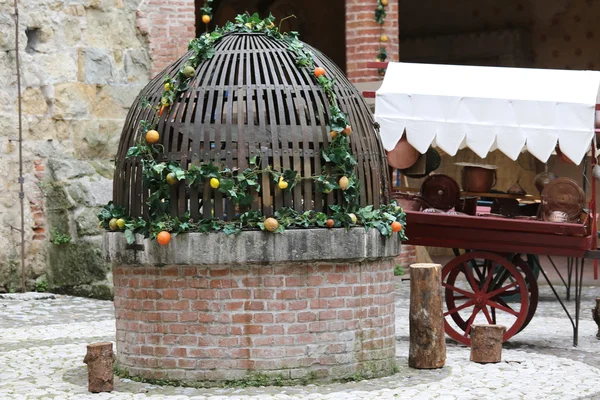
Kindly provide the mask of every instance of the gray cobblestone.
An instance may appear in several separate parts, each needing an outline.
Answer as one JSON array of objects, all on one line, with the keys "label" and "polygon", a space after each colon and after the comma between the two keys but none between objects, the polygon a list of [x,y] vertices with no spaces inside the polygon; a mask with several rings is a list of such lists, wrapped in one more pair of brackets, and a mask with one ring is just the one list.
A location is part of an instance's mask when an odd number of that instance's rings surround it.
[{"label": "gray cobblestone", "polygon": [[0,298],[0,372],[0,399],[78,399],[260,400],[299,399],[307,400],[416,399],[456,400],[485,398],[496,399],[600,399],[600,343],[595,336],[597,329],[590,312],[600,291],[597,287],[585,287],[580,330],[580,344],[578,348],[571,347],[572,334],[571,325],[560,306],[547,287],[542,286],[538,311],[528,327],[504,346],[502,363],[482,365],[469,362],[469,349],[448,341],[446,367],[438,370],[416,370],[408,368],[408,283],[398,281],[396,293],[396,333],[399,373],[387,378],[341,384],[290,387],[199,389],[157,386],[116,378],[113,393],[91,394],[87,392],[87,370],[82,361],[86,350],[86,344],[97,341],[114,341],[115,329],[112,303],[64,296],[37,296],[13,295]]}]

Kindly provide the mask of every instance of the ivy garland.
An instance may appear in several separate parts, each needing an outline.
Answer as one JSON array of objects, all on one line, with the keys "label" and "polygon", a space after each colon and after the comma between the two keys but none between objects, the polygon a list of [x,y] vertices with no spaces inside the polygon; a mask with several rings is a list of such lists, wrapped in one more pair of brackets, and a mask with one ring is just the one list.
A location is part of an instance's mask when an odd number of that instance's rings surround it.
[{"label": "ivy garland", "polygon": [[[383,26],[385,22],[386,12],[385,7],[389,5],[389,0],[377,0],[377,5],[375,11],[375,20],[380,26],[380,41],[379,52],[376,58],[376,62],[384,62],[387,58],[387,51],[385,47],[385,43],[388,43],[389,37],[384,34],[384,28]],[[377,73],[382,77],[385,73],[385,69],[379,68]]]},{"label": "ivy garland", "polygon": [[[260,192],[259,175],[269,174],[280,190],[290,190],[300,181],[310,179],[316,181],[318,189],[327,194],[333,190],[342,190],[344,200],[343,205],[330,206],[331,216],[321,212],[308,211],[301,214],[287,207],[275,212],[276,226],[275,232],[281,232],[290,227],[349,227],[361,224],[367,229],[371,227],[378,229],[386,237],[399,230],[400,239],[406,240],[404,233],[405,215],[401,208],[393,204],[374,210],[372,206],[359,208],[359,183],[354,170],[357,161],[350,152],[349,137],[351,129],[346,116],[339,107],[334,88],[334,81],[326,76],[326,71],[321,67],[315,67],[312,54],[298,38],[297,32],[280,33],[271,15],[263,20],[257,14],[251,15],[245,14],[236,16],[235,21],[191,41],[188,48],[194,53],[173,78],[165,76],[163,93],[152,122],[140,121],[139,128],[143,138],[127,151],[127,157],[137,157],[142,165],[143,184],[151,193],[147,201],[149,208],[149,222],[140,217],[135,219],[125,215],[124,210],[110,203],[101,210],[99,217],[101,227],[112,230],[123,230],[129,243],[135,242],[135,232],[155,238],[160,231],[167,231],[173,234],[190,231],[202,232],[223,231],[228,234],[237,233],[246,228],[274,229],[265,226],[265,217],[260,211],[248,211],[236,216],[234,221],[224,221],[217,218],[191,220],[188,213],[180,218],[170,216],[170,185],[185,184],[190,187],[209,185],[223,194],[241,208],[249,206],[253,202],[255,192]],[[226,35],[234,32],[261,32],[272,38],[284,41],[296,56],[297,67],[308,69],[325,93],[329,102],[331,142],[321,155],[325,163],[322,174],[304,177],[292,170],[277,171],[269,167],[261,169],[259,160],[255,157],[250,160],[250,167],[243,170],[221,169],[211,163],[191,166],[185,171],[178,162],[158,162],[162,157],[163,148],[158,143],[160,134],[154,130],[160,116],[171,107],[178,97],[187,90],[199,64],[215,55],[214,45]],[[141,106],[153,107],[147,102]],[[210,12],[208,8],[203,8],[203,12]],[[212,1],[208,0],[205,7]]]},{"label": "ivy garland", "polygon": [[205,0],[203,7],[201,7],[202,15],[202,21],[206,26],[206,31],[208,31],[208,25],[212,19],[213,15],[212,10],[213,12],[212,6],[213,0]]}]

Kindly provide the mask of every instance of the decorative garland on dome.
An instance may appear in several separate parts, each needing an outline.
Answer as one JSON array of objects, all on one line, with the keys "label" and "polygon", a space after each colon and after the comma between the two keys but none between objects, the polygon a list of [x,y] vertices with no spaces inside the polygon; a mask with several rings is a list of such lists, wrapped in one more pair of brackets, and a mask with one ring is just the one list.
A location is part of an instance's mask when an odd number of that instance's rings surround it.
[{"label": "decorative garland on dome", "polygon": [[[133,219],[124,215],[124,210],[110,203],[98,214],[103,228],[113,230],[124,230],[128,242],[133,243],[137,232],[154,238],[166,231],[176,233],[191,231],[204,232],[223,230],[227,234],[236,233],[246,228],[256,228],[281,233],[286,227],[349,227],[361,224],[366,228],[375,227],[386,237],[399,231],[399,239],[406,240],[404,233],[405,216],[401,208],[394,204],[374,210],[372,206],[359,208],[359,183],[354,170],[357,161],[350,152],[349,137],[352,130],[345,115],[340,109],[334,89],[334,81],[326,76],[327,72],[324,68],[315,66],[312,52],[304,47],[296,32],[280,33],[271,15],[263,20],[257,14],[251,15],[245,14],[236,16],[235,21],[191,41],[188,47],[194,53],[173,78],[165,76],[163,93],[152,122],[140,121],[139,129],[143,136],[137,145],[128,150],[127,157],[138,157],[141,163],[144,185],[151,193],[147,201],[149,208],[149,223],[142,218]],[[187,90],[199,64],[213,57],[215,53],[214,45],[226,35],[234,32],[251,33],[259,32],[287,43],[289,50],[295,53],[297,67],[308,69],[317,83],[325,91],[329,104],[330,117],[329,121],[331,140],[328,147],[322,150],[321,156],[326,164],[323,168],[322,174],[304,177],[292,170],[276,171],[269,166],[262,170],[256,156],[250,160],[250,167],[242,171],[226,168],[220,169],[212,164],[191,165],[186,171],[178,162],[157,162],[163,150],[159,143],[160,133],[155,130],[158,119],[165,111],[169,112],[176,99]],[[205,182],[239,206],[249,206],[254,198],[254,192],[260,192],[259,176],[265,173],[269,174],[280,190],[290,190],[301,180],[311,179],[317,182],[317,186],[325,195],[333,190],[342,190],[345,205],[331,205],[332,216],[321,212],[309,211],[300,214],[288,207],[275,211],[274,218],[267,218],[258,211],[249,211],[240,215],[237,221],[225,221],[215,218],[192,221],[188,213],[180,218],[170,216],[170,186],[184,183],[190,187],[197,187]],[[152,106],[148,103],[141,106]]]},{"label": "decorative garland on dome", "polygon": [[[385,43],[388,43],[389,37],[384,34],[384,29],[385,17],[387,16],[385,8],[389,4],[389,0],[377,0],[377,5],[375,11],[375,20],[380,26],[380,40],[379,53],[377,54],[376,61],[379,62],[384,62],[387,58],[387,51],[385,47]],[[385,69],[379,68],[377,73],[382,77],[385,73]]]}]

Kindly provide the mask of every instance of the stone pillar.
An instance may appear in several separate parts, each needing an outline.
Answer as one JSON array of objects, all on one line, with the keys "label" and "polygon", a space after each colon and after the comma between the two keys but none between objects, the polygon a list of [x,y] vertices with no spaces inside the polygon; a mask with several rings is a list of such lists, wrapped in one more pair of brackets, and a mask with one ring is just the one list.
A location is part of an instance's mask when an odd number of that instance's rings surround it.
[{"label": "stone pillar", "polygon": [[[346,73],[350,81],[354,83],[377,81],[381,79],[376,69],[367,68],[367,62],[376,61],[380,46],[381,28],[374,18],[377,0],[367,2],[360,0],[346,0]],[[383,33],[390,39],[384,44],[388,54],[387,61],[399,61],[399,39],[398,12],[399,0],[390,0],[385,8],[387,15],[384,20]]]},{"label": "stone pillar", "polygon": [[189,233],[176,236],[167,247],[158,246],[155,241],[138,239],[143,245],[144,251],[128,250],[122,233],[106,233],[104,246],[106,255],[113,264],[117,334],[117,362],[119,369],[142,378],[176,380],[193,385],[214,386],[226,381],[244,379],[256,373],[281,382],[295,383],[303,380],[330,381],[356,376],[379,377],[393,374],[396,366],[395,352],[394,259],[401,250],[397,236],[384,240],[376,230],[365,232],[363,227],[351,229],[309,229],[289,230],[280,235],[256,231],[243,232],[237,235]]}]

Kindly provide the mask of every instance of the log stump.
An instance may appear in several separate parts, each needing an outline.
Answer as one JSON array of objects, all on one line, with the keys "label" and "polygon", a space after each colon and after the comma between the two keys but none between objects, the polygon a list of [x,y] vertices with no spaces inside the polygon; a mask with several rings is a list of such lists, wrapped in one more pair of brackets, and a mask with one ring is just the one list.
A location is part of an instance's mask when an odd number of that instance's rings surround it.
[{"label": "log stump", "polygon": [[410,313],[409,317],[410,331],[409,366],[418,369],[430,369],[443,367],[446,359],[446,352],[443,311],[442,306],[441,273],[441,265],[420,263],[410,265]]},{"label": "log stump", "polygon": [[594,320],[598,326],[598,331],[596,335],[597,338],[600,339],[600,298],[596,298],[596,304],[595,308],[592,309],[592,315]]},{"label": "log stump", "polygon": [[112,343],[108,342],[100,342],[87,345],[87,353],[83,361],[88,367],[88,390],[93,393],[106,392],[111,392],[114,388],[114,384],[113,365],[115,357]]},{"label": "log stump", "polygon": [[479,363],[496,363],[501,361],[503,336],[506,330],[506,326],[500,325],[478,324],[473,324],[471,327],[471,333],[470,337],[471,341],[471,347],[470,360]]}]

